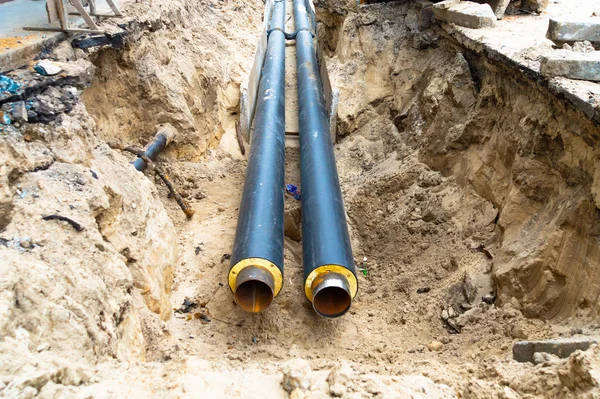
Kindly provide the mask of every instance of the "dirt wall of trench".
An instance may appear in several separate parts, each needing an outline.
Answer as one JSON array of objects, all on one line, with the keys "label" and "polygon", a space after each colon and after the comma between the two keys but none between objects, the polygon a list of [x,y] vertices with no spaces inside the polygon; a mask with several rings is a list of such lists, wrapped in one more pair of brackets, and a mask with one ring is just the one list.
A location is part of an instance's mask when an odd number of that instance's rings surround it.
[{"label": "dirt wall of trench", "polygon": [[[445,178],[455,179],[462,190],[471,191],[488,207],[488,234],[478,234],[471,228],[462,229],[463,246],[483,244],[493,252],[492,273],[500,304],[512,302],[530,318],[563,319],[583,310],[597,313],[600,282],[598,235],[598,151],[596,147],[600,129],[581,112],[554,96],[543,86],[522,76],[519,72],[490,62],[482,55],[464,50],[435,29],[421,29],[427,22],[415,5],[399,5],[395,7],[373,5],[345,18],[334,8],[323,14],[327,23],[342,18],[343,25],[323,36],[336,36],[334,43],[326,46],[335,50],[331,64],[334,83],[341,88],[339,132],[351,138],[370,129],[372,138],[384,141],[384,152],[379,158],[401,160],[410,155]],[[374,220],[357,220],[359,224],[374,227],[373,233],[365,233],[366,248],[390,247],[394,229],[401,232],[412,222],[394,223],[390,232],[383,227],[390,224],[390,215],[386,214],[383,196],[408,190],[410,176],[397,176],[382,190],[377,184],[368,185],[356,196],[380,197],[381,207]],[[434,203],[423,213],[432,212],[425,224],[436,225],[442,219],[457,219],[450,204]],[[382,255],[389,260],[402,258],[397,246]],[[350,214],[354,203],[363,199],[350,199]],[[479,209],[473,208],[473,222]]]}]

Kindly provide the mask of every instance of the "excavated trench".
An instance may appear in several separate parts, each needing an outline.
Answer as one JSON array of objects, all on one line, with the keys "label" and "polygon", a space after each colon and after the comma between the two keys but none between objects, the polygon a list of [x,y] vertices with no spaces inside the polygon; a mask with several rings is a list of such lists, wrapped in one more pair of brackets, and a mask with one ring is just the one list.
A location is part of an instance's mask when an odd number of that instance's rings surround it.
[{"label": "excavated trench", "polygon": [[[240,85],[250,69],[263,5],[228,6],[204,15],[206,5],[183,2],[152,13],[147,9],[128,46],[121,50],[105,49],[89,56],[96,69],[93,84],[81,94],[85,110],[77,110],[61,127],[70,130],[76,118],[95,121],[75,128],[91,136],[81,163],[65,155],[46,171],[25,173],[10,184],[45,188],[46,180],[63,182],[62,200],[83,201],[73,194],[73,181],[92,167],[101,179],[85,178],[85,205],[78,209],[89,236],[43,230],[44,239],[33,237],[47,246],[57,235],[68,250],[10,255],[16,271],[19,256],[37,257],[37,263],[70,265],[63,258],[70,255],[72,265],[54,269],[54,284],[78,286],[88,280],[83,275],[65,279],[77,264],[81,246],[92,252],[86,264],[95,280],[82,288],[60,288],[72,300],[58,299],[60,294],[28,293],[20,279],[12,285],[13,296],[19,297],[11,311],[32,337],[33,348],[49,340],[52,351],[40,350],[41,365],[57,363],[52,354],[76,363],[83,354],[96,379],[80,377],[78,384],[54,374],[46,379],[69,395],[88,391],[167,396],[199,390],[221,396],[247,396],[260,386],[260,398],[284,395],[274,374],[289,358],[305,358],[315,370],[312,397],[338,396],[326,375],[340,360],[349,361],[357,376],[344,384],[343,397],[394,397],[425,392],[426,397],[545,397],[585,397],[596,392],[594,382],[583,377],[586,363],[558,363],[544,370],[509,361],[515,339],[541,339],[596,331],[600,277],[598,171],[600,128],[579,111],[522,73],[465,49],[422,19],[419,10],[412,4],[379,4],[359,8],[339,2],[318,3],[319,33],[333,86],[340,90],[336,156],[360,287],[350,313],[331,321],[317,316],[303,293],[300,203],[286,195],[284,289],[265,312],[253,316],[238,309],[226,282],[246,164],[235,139]],[[189,221],[150,170],[144,178],[126,163],[131,157],[108,149],[104,142],[144,146],[164,123],[172,124],[179,136],[158,159],[197,214]],[[25,235],[33,203],[16,205],[5,234]],[[62,306],[78,315],[76,324],[87,338],[73,338],[74,346],[60,344],[60,331],[68,331]],[[298,148],[286,147],[286,183],[300,184]],[[45,337],[30,323],[47,317],[35,309],[36,300],[57,312],[47,324],[57,336]],[[185,378],[185,374],[202,372],[203,383]],[[19,341],[15,322],[5,330]],[[432,380],[406,380],[411,375],[425,376]],[[25,367],[7,362],[15,374]],[[124,377],[122,361],[133,362]],[[34,362],[38,353],[33,353],[22,362]],[[131,381],[143,378],[143,386]]]}]

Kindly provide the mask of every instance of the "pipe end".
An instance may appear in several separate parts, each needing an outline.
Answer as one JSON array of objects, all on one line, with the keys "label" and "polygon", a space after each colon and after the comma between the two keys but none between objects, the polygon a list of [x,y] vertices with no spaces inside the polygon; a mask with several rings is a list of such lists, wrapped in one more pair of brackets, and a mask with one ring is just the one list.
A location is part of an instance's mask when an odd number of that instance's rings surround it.
[{"label": "pipe end", "polygon": [[339,317],[346,313],[350,308],[352,301],[352,297],[349,284],[347,278],[341,274],[334,272],[328,272],[319,276],[313,281],[312,286],[313,297],[312,300],[314,310],[322,316],[329,318],[334,318]]},{"label": "pipe end", "polygon": [[252,313],[257,313],[262,311],[269,307],[274,298],[274,289],[275,283],[273,275],[267,269],[257,266],[248,266],[240,271],[236,279],[234,294],[235,301],[244,311]]}]

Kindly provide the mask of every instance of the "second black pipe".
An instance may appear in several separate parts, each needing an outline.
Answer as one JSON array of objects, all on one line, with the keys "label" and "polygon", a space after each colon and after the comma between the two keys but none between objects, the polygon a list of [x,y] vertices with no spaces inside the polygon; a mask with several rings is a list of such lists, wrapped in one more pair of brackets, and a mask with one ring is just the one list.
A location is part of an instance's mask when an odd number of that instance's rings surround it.
[{"label": "second black pipe", "polygon": [[349,310],[352,300],[357,292],[357,281],[350,240],[330,132],[328,112],[326,108],[313,36],[314,28],[314,18],[310,18],[308,5],[306,0],[294,0],[294,13],[297,32],[296,40],[298,91],[302,206],[303,260],[305,283],[305,294],[312,303],[316,312],[325,317],[339,317]]}]

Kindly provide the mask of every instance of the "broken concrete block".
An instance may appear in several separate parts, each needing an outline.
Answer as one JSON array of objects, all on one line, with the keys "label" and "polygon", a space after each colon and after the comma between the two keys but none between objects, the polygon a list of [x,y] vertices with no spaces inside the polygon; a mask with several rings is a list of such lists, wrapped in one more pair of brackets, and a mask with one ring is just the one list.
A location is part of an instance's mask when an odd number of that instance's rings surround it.
[{"label": "broken concrete block", "polygon": [[513,359],[519,362],[534,362],[534,353],[548,353],[556,356],[560,358],[566,358],[577,350],[586,351],[591,345],[596,343],[596,341],[591,339],[563,339],[543,341],[520,341],[515,343],[513,347]]},{"label": "broken concrete block", "polygon": [[481,4],[470,2],[463,2],[457,3],[451,0],[438,3],[433,6],[433,12],[436,18],[440,20],[456,24],[457,25],[476,29],[495,26],[496,18],[492,9],[489,4]]},{"label": "broken concrete block", "polygon": [[543,76],[550,77],[562,76],[573,79],[595,81],[600,81],[600,52],[593,52],[587,53],[564,50],[558,50],[542,56],[541,60],[540,71]]},{"label": "broken concrete block", "polygon": [[571,19],[557,19],[551,18],[550,21],[546,37],[551,40],[558,43],[583,41],[600,42],[600,17],[589,17],[591,18]]},{"label": "broken concrete block", "polygon": [[20,101],[13,103],[12,106],[11,114],[14,120],[21,122],[26,122],[28,121],[27,110],[24,101]]},{"label": "broken concrete block", "polygon": [[510,0],[476,0],[477,2],[482,4],[484,3],[489,4],[496,17],[499,19],[503,18],[506,10],[510,2]]}]

